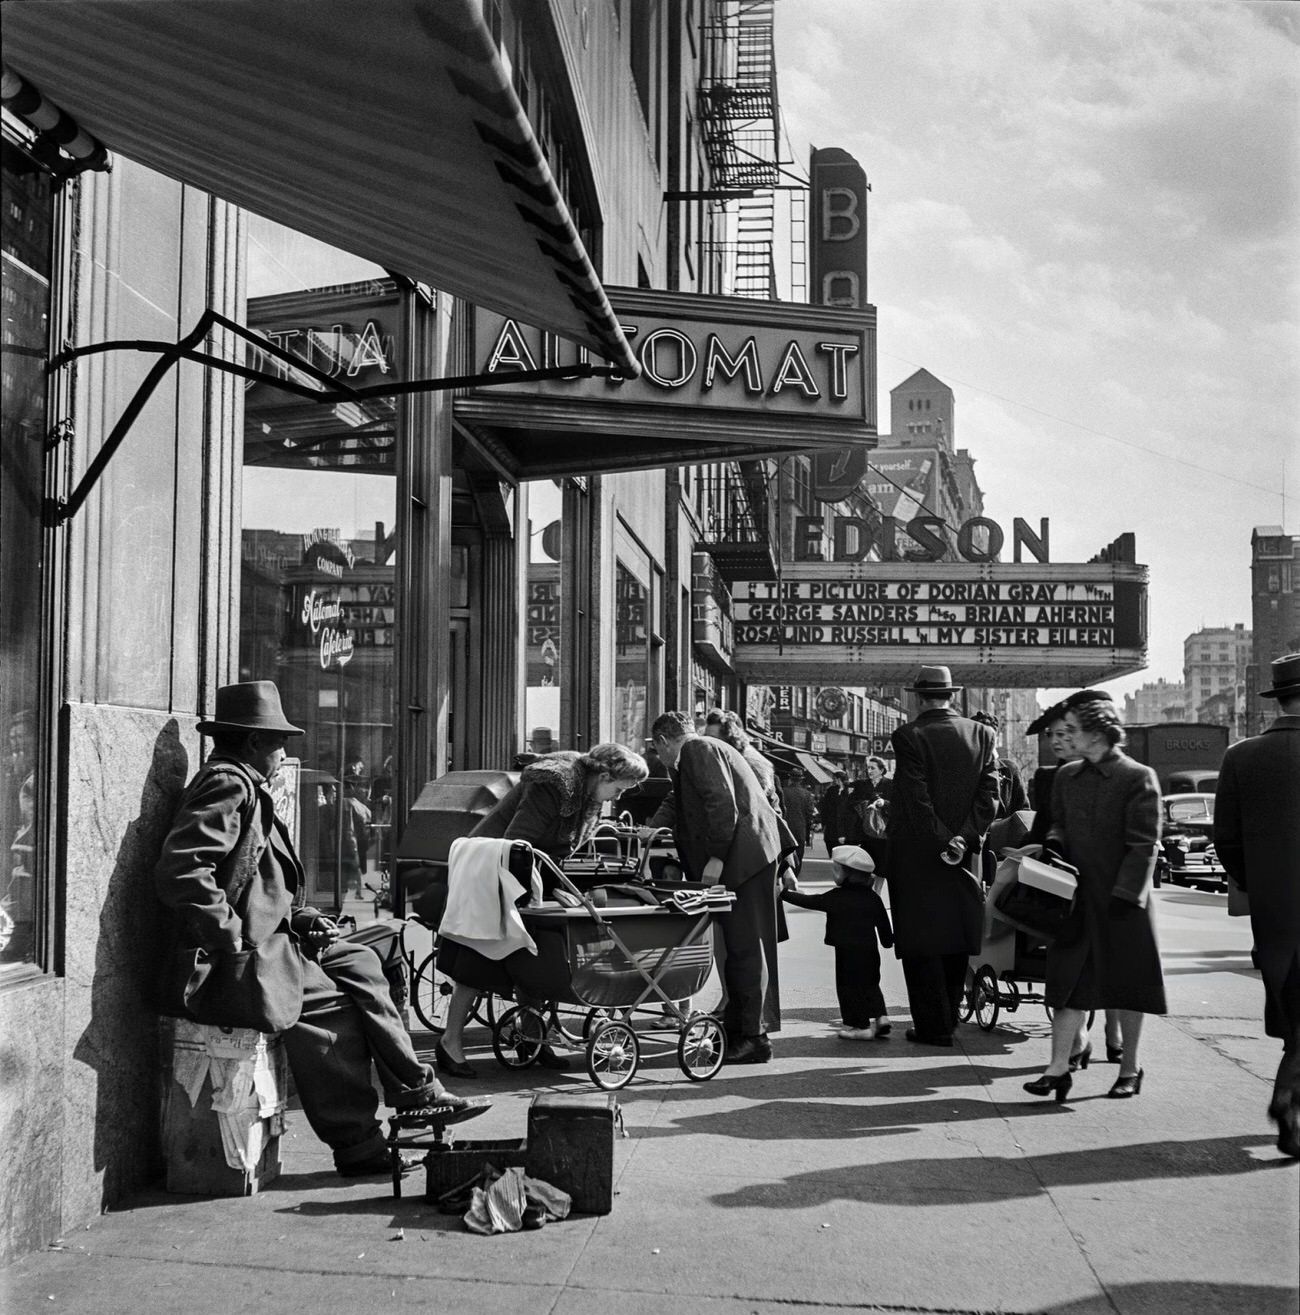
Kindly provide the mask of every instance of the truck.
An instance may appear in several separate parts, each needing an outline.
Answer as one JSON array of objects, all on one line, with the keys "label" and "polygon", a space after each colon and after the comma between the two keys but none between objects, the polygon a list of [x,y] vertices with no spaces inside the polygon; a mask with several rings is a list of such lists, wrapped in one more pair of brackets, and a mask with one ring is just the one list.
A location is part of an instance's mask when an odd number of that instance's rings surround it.
[{"label": "truck", "polygon": [[1205,723],[1163,722],[1125,726],[1128,741],[1126,751],[1130,757],[1155,769],[1163,794],[1202,793],[1214,794],[1219,768],[1228,745],[1228,727]]}]

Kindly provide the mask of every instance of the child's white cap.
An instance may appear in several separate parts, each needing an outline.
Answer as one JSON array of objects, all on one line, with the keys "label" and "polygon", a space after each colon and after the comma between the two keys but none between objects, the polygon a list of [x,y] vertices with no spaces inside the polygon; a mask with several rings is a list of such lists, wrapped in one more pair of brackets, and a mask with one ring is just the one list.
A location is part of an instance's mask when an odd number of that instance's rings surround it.
[{"label": "child's white cap", "polygon": [[831,853],[831,859],[837,865],[859,871],[870,873],[875,871],[875,864],[871,855],[864,849],[858,846],[850,845],[843,845],[834,847]]}]

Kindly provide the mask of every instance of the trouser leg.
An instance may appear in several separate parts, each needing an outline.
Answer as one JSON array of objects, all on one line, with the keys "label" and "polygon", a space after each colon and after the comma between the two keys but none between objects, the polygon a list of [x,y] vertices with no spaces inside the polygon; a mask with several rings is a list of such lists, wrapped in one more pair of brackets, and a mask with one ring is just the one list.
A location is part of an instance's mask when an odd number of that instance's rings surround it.
[{"label": "trouser leg", "polygon": [[315,1134],[334,1151],[336,1165],[362,1160],[383,1149],[384,1143],[377,1118],[378,1099],[371,1080],[371,1057],[357,1005],[339,991],[315,962],[304,963],[304,999],[300,1021],[282,1033],[289,1063],[304,1113]]},{"label": "trouser leg", "polygon": [[427,1092],[430,1100],[442,1091],[432,1068],[417,1057],[404,1023],[394,1004],[378,956],[368,946],[339,941],[320,955],[320,967],[337,988],[356,1005],[358,1020],[386,1098],[391,1104],[395,1097],[418,1090]]},{"label": "trouser leg", "polygon": [[1273,1098],[1273,1105],[1284,1107],[1292,1105],[1300,1106],[1300,962],[1292,962],[1281,990],[1275,995],[1270,1012],[1278,1031],[1282,1032],[1283,1053],[1275,1079]]},{"label": "trouser leg", "polygon": [[738,887],[732,910],[717,920],[725,947],[724,978],[728,998],[727,1020],[734,1020],[735,1027],[728,1026],[728,1036],[751,1037],[779,1028],[779,989],[776,973],[775,865],[771,865]]},{"label": "trouser leg", "polygon": [[906,984],[909,1007],[915,1031],[924,1038],[947,1037],[953,1032],[952,1011],[948,998],[948,988],[943,957],[938,955],[910,956],[901,959]]},{"label": "trouser leg", "polygon": [[837,997],[844,1025],[856,1029],[867,1028],[877,1015],[872,1010],[859,951],[855,947],[837,946],[833,948],[835,953],[835,976]]},{"label": "trouser leg", "polygon": [[949,954],[941,956],[946,992],[945,998],[946,1010],[947,1032],[954,1031],[959,1020],[969,961],[968,954]]}]

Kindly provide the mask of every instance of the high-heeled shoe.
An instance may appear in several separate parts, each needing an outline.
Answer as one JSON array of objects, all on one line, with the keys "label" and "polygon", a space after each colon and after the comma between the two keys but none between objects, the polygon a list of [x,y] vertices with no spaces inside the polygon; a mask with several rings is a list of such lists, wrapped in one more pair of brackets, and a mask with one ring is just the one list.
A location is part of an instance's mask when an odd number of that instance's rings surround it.
[{"label": "high-heeled shoe", "polygon": [[1071,1072],[1082,1069],[1086,1070],[1092,1057],[1093,1047],[1090,1041],[1079,1051],[1069,1056],[1069,1068]]},{"label": "high-heeled shoe", "polygon": [[1117,1064],[1122,1061],[1124,1050],[1122,1045],[1114,1046],[1108,1042],[1106,1045],[1106,1052],[1107,1062]]},{"label": "high-heeled shoe", "polygon": [[1130,1098],[1140,1094],[1144,1074],[1144,1070],[1140,1069],[1135,1074],[1125,1075],[1121,1074],[1107,1094],[1111,1098]]},{"label": "high-heeled shoe", "polygon": [[1044,1074],[1034,1081],[1023,1084],[1026,1091],[1034,1095],[1041,1096],[1055,1095],[1056,1102],[1060,1103],[1066,1100],[1072,1086],[1072,1075],[1068,1072],[1058,1076]]},{"label": "high-heeled shoe", "polygon": [[476,1070],[467,1062],[463,1060],[457,1060],[444,1049],[440,1042],[435,1047],[435,1066],[438,1071],[460,1079],[471,1079],[476,1077]]}]

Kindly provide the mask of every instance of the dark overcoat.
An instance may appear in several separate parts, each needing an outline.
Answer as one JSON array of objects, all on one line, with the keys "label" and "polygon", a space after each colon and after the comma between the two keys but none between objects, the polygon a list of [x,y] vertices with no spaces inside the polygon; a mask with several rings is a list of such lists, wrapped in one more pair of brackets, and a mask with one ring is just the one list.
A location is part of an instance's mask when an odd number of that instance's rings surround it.
[{"label": "dark overcoat", "polygon": [[525,767],[518,782],[469,832],[469,836],[523,840],[557,861],[568,857],[589,838],[598,823],[601,806],[588,792],[586,768],[579,754],[572,751],[560,751],[542,757]]},{"label": "dark overcoat", "polygon": [[[896,954],[901,958],[978,952],[982,943],[983,899],[977,866],[983,838],[998,811],[999,791],[994,735],[991,728],[962,717],[949,707],[924,711],[916,720],[896,730],[891,737],[896,763],[892,784],[888,827],[887,876],[893,917]],[[952,867],[940,858],[951,838],[960,834],[967,843],[967,861]]]},{"label": "dark overcoat", "polygon": [[[181,948],[200,948],[217,953],[233,953],[260,944],[286,923],[302,927],[318,914],[304,905],[304,872],[285,826],[275,812],[274,801],[264,777],[240,761],[213,754],[187,787],[155,871],[155,891],[172,916],[163,937]],[[159,998],[161,1011],[184,1016],[184,1000]],[[233,903],[228,897],[232,889],[248,880],[245,892]],[[239,854],[253,867],[237,872]],[[176,985],[164,980],[162,991]]]},{"label": "dark overcoat", "polygon": [[1079,872],[1075,914],[1068,929],[1048,948],[1045,999],[1049,1006],[1087,1009],[1116,1008],[1152,1014],[1166,1013],[1165,993],[1150,895],[1160,839],[1160,790],[1155,771],[1116,750],[1096,764],[1083,759],[1061,765],[1054,776],[1048,839]]},{"label": "dark overcoat", "polygon": [[1220,860],[1237,884],[1248,891],[1256,952],[1267,993],[1266,1029],[1270,1035],[1287,1037],[1287,1022],[1276,1014],[1289,972],[1300,972],[1300,715],[1281,715],[1260,735],[1231,746],[1223,759],[1216,794],[1213,837]]},{"label": "dark overcoat", "polygon": [[778,817],[766,799],[764,789],[740,752],[714,737],[691,736],[684,740],[672,777],[674,784],[672,812],[675,844],[683,866],[692,880],[701,881],[705,864],[713,857],[724,860],[720,882],[732,891],[778,861],[784,848]]}]

